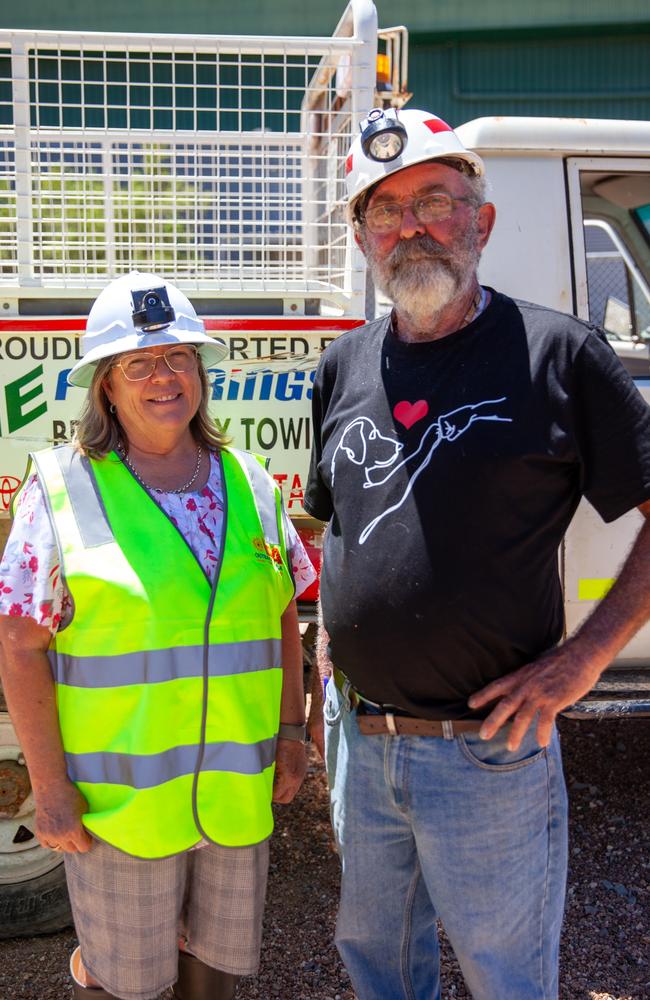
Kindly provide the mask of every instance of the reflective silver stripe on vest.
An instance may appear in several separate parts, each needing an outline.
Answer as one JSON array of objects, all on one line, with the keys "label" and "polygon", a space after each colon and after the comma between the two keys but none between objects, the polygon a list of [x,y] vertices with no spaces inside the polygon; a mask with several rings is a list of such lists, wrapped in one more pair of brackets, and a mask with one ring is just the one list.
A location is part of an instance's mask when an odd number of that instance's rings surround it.
[{"label": "reflective silver stripe on vest", "polygon": [[[110,656],[76,656],[51,650],[48,654],[54,679],[59,684],[88,688],[106,688],[151,683],[159,683],[178,679],[203,676],[203,645],[196,645]],[[280,668],[282,644],[281,639],[270,638],[237,643],[227,643],[209,646],[208,675],[214,677]]]},{"label": "reflective silver stripe on vest", "polygon": [[279,545],[280,541],[279,535],[275,488],[272,481],[254,456],[245,452],[238,452],[248,472],[257,508],[260,516],[265,538],[269,540],[272,544]]},{"label": "reflective silver stripe on vest", "polygon": [[88,458],[81,455],[69,445],[55,447],[54,452],[63,476],[69,498],[84,547],[91,548],[112,542],[114,537],[110,526],[105,508]]},{"label": "reflective silver stripe on vest", "polygon": [[[124,785],[139,789],[155,787],[175,778],[194,773],[200,750],[198,745],[182,745],[157,754],[143,755],[100,752],[83,754],[65,753],[68,775],[72,781],[79,782]],[[206,743],[201,772],[216,771],[250,775],[259,774],[271,765],[275,758],[276,739],[273,737],[253,744],[243,744],[229,741]]]}]

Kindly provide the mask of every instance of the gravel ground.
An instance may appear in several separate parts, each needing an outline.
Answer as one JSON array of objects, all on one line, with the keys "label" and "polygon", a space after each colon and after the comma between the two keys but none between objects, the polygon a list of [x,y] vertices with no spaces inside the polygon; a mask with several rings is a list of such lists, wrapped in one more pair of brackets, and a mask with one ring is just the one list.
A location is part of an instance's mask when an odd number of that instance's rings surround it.
[{"label": "gravel ground", "polygon": [[[650,720],[585,724],[564,720],[561,724],[567,780],[571,798],[571,831],[569,896],[563,937],[560,1000],[650,1000],[650,971],[647,961],[650,943],[649,906],[650,860],[645,845],[649,798]],[[324,776],[315,758],[306,783],[294,805],[278,810],[273,847],[260,976],[241,985],[237,1000],[354,1000],[354,994],[332,944],[339,867],[331,841]],[[73,931],[43,937],[0,942],[0,1000],[69,1000],[71,993],[67,981],[67,958],[76,941]],[[443,942],[443,997],[470,1000],[457,965],[448,946]]]}]

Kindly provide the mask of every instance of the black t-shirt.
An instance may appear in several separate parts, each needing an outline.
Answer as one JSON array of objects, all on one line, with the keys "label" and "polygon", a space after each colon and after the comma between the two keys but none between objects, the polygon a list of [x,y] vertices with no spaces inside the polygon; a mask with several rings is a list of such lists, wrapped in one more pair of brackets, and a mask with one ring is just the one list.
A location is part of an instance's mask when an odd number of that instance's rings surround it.
[{"label": "black t-shirt", "polygon": [[341,336],[324,353],[313,389],[314,449],[304,508],[316,517],[330,522],[324,545],[321,600],[332,660],[365,696],[428,718],[468,717],[467,697],[490,681],[521,666],[560,640],[563,624],[563,604],[558,571],[558,548],[582,494],[608,522],[650,498],[650,410],[600,332],[573,317],[495,294],[484,313],[464,329],[434,342],[406,343],[397,340],[387,316]]}]

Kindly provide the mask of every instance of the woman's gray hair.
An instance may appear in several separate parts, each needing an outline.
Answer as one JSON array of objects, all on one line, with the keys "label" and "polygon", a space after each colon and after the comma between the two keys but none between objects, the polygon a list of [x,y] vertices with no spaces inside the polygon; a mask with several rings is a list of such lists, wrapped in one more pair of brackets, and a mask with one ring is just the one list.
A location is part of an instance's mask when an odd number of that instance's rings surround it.
[{"label": "woman's gray hair", "polygon": [[[114,355],[98,362],[74,433],[73,444],[78,451],[92,458],[101,459],[122,444],[128,449],[128,438],[119,420],[119,414],[111,411],[111,405],[103,385],[118,357]],[[198,371],[202,390],[199,408],[190,422],[190,430],[196,442],[211,451],[221,451],[231,440],[219,430],[208,410],[210,386],[202,360],[198,354]]]}]

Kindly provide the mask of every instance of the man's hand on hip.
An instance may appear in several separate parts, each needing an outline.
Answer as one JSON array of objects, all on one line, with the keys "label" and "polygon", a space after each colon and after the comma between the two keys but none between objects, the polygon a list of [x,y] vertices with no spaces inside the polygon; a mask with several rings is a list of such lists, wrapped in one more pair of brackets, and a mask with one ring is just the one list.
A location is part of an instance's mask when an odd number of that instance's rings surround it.
[{"label": "man's hand on hip", "polygon": [[538,713],[537,740],[540,746],[547,746],[551,739],[553,724],[559,711],[578,700],[592,688],[602,669],[601,665],[595,665],[580,651],[579,644],[570,641],[550,651],[531,663],[493,682],[469,698],[468,703],[471,709],[480,709],[496,700],[496,704],[482,725],[480,734],[483,739],[490,739],[507,721],[512,723],[507,745],[510,750],[517,750],[524,735]]}]

